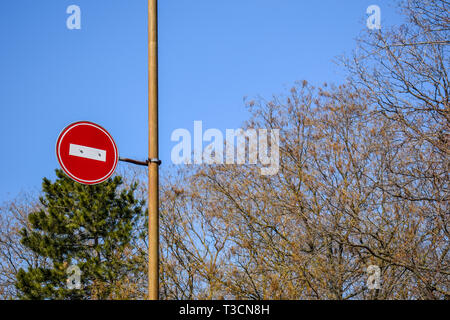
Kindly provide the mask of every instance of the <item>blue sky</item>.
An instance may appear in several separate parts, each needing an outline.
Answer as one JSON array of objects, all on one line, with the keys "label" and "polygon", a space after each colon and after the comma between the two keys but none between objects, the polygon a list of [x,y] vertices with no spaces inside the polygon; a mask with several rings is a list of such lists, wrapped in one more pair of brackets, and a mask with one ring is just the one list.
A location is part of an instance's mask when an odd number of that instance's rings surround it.
[{"label": "blue sky", "polygon": [[[0,202],[13,198],[20,192],[39,190],[43,177],[54,178],[54,169],[59,167],[55,154],[55,145],[58,134],[66,125],[79,120],[93,121],[105,127],[115,138],[121,156],[142,159],[147,157],[147,0],[1,0],[0,8]],[[396,9],[389,0],[325,0],[321,1],[289,0],[159,0],[160,156],[166,167],[170,162],[170,151],[176,143],[170,141],[171,132],[180,127],[193,131],[193,120],[203,120],[203,128],[238,128],[248,117],[243,101],[243,96],[254,97],[258,95],[269,98],[274,94],[282,93],[296,81],[305,79],[315,84],[343,82],[345,74],[341,68],[331,61],[337,56],[351,52],[355,45],[355,39],[366,27],[366,8],[374,3],[381,7],[383,25],[398,23]],[[67,7],[74,4],[81,8],[81,30],[67,30]]]}]

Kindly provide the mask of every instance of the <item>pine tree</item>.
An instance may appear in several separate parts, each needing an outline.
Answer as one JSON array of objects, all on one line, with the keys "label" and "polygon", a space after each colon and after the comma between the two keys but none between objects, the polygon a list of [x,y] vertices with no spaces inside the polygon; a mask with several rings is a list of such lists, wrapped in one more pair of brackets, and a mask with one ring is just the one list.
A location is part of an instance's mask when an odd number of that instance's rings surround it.
[{"label": "pine tree", "polygon": [[[31,231],[21,230],[22,243],[38,255],[45,257],[48,263],[46,267],[38,266],[30,266],[25,270],[20,268],[16,278],[16,286],[22,299],[107,299],[113,297],[116,284],[137,268],[130,254],[130,242],[135,235],[136,226],[144,217],[143,202],[136,199],[134,195],[136,184],[124,189],[122,177],[116,176],[101,184],[88,186],[77,183],[69,178],[60,170],[56,170],[57,180],[53,183],[44,177],[42,186],[44,194],[40,199],[43,209],[30,214],[28,219],[31,225]],[[69,277],[68,268],[73,265],[81,270],[80,288],[69,289],[68,282]]]}]

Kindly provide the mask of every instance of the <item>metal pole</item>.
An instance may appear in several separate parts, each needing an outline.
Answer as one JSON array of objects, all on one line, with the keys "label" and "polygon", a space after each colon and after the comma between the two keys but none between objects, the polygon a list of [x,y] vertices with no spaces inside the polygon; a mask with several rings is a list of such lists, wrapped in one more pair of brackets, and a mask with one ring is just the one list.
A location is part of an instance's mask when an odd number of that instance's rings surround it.
[{"label": "metal pole", "polygon": [[[149,159],[159,159],[158,154],[158,41],[157,18],[157,0],[148,0],[148,65],[149,69],[148,90],[148,105],[149,137]],[[159,180],[159,164],[153,161],[148,163],[149,177],[148,195],[149,217],[149,265],[148,276],[149,280],[148,284],[149,300],[159,300]]]}]

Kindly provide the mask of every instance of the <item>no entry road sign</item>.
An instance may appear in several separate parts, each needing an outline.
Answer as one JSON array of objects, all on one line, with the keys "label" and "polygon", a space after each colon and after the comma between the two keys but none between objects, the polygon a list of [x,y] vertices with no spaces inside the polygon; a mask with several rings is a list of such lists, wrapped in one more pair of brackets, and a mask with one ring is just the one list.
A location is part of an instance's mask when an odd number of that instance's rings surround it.
[{"label": "no entry road sign", "polygon": [[84,121],[80,121],[67,126],[61,133],[58,138],[56,146],[56,150],[57,158],[62,168],[67,175],[74,180],[82,184],[91,185],[100,183],[108,179],[114,173],[119,159],[118,150],[112,136],[103,128],[95,123]]}]

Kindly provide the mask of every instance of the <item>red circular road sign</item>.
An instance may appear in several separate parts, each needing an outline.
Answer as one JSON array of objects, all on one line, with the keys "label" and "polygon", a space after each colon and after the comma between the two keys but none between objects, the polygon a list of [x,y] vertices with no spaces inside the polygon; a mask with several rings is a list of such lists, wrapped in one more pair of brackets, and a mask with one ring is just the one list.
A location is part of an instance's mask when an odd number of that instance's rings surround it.
[{"label": "red circular road sign", "polygon": [[58,138],[56,146],[56,150],[57,158],[62,168],[67,175],[74,180],[82,184],[91,185],[103,182],[109,178],[115,171],[119,158],[117,147],[111,135],[103,128],[95,123],[84,121],[80,121],[67,126],[61,133]]}]

